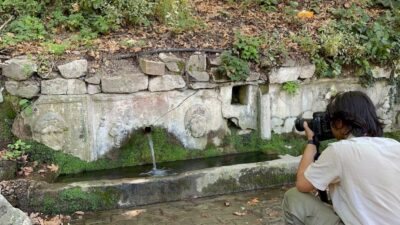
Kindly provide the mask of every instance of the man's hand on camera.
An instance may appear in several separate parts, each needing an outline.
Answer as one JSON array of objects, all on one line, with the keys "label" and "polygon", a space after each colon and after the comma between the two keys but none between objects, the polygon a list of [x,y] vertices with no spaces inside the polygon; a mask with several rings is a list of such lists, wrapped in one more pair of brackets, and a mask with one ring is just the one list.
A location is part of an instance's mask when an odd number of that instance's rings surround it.
[{"label": "man's hand on camera", "polygon": [[314,134],[314,133],[309,127],[307,122],[305,120],[303,124],[303,125],[307,139],[308,140],[313,140]]}]

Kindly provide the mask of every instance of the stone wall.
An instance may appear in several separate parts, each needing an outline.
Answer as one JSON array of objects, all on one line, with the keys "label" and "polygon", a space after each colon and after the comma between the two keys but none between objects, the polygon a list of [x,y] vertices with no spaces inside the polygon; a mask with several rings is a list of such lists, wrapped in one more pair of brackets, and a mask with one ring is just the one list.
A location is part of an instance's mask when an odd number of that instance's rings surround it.
[{"label": "stone wall", "polygon": [[[281,67],[265,74],[253,70],[246,81],[232,82],[228,78],[215,73],[220,61],[218,55],[197,52],[190,54],[182,54],[162,53],[133,60],[103,60],[100,65],[82,58],[72,59],[66,62],[57,62],[57,66],[51,70],[41,70],[35,59],[26,57],[13,58],[2,63],[2,74],[7,80],[4,85],[7,92],[12,95],[31,100],[29,110],[22,111],[14,122],[13,133],[20,138],[30,138],[40,142],[56,150],[61,150],[87,161],[94,161],[113,149],[117,149],[133,133],[148,127],[162,127],[177,137],[187,149],[204,149],[207,144],[221,145],[225,136],[230,134],[229,124],[234,125],[244,133],[260,128],[262,138],[269,139],[272,133],[292,133],[295,117],[302,116],[306,118],[312,116],[312,112],[324,110],[328,99],[337,92],[349,90],[362,90],[370,96],[377,107],[379,116],[385,121],[387,131],[400,128],[399,115],[400,107],[394,103],[393,96],[398,90],[388,82],[390,78],[397,75],[391,70],[380,68],[374,69],[374,75],[379,81],[372,87],[363,89],[355,78],[317,80],[314,76],[315,66],[309,63],[289,61]],[[289,81],[299,82],[299,89],[296,94],[290,94],[282,89],[282,84]]]}]

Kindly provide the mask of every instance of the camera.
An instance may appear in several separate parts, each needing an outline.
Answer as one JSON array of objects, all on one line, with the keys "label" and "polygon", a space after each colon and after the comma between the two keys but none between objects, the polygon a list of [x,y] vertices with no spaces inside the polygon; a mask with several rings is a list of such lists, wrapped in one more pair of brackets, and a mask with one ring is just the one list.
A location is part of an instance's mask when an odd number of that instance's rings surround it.
[{"label": "camera", "polygon": [[334,137],[331,130],[330,123],[330,118],[328,113],[324,112],[315,112],[313,113],[313,117],[312,119],[308,119],[298,118],[295,120],[295,127],[297,131],[304,131],[303,123],[306,121],[311,130],[314,132],[315,138],[319,141],[327,140],[330,139],[334,138]]}]

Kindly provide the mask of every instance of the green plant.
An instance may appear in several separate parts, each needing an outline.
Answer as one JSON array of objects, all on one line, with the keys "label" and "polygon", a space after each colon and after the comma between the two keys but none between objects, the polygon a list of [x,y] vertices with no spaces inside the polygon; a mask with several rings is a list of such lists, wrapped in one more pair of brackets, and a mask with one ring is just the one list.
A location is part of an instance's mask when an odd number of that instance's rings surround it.
[{"label": "green plant", "polygon": [[28,151],[31,147],[31,145],[27,144],[21,140],[19,138],[16,142],[7,145],[8,149],[2,157],[2,159],[7,160],[16,159],[24,154],[27,149]]},{"label": "green plant", "polygon": [[60,55],[64,54],[67,49],[70,48],[70,44],[69,42],[57,43],[50,42],[46,42],[41,44],[45,47],[46,52],[56,55]]},{"label": "green plant", "polygon": [[13,45],[23,41],[27,41],[38,40],[44,39],[47,33],[43,24],[41,20],[35,17],[29,16],[22,16],[16,20],[10,23],[10,24],[7,28],[7,33],[2,36],[4,42],[0,45]]},{"label": "green plant", "polygon": [[236,54],[242,59],[248,61],[252,61],[259,62],[259,50],[261,43],[261,39],[258,37],[243,35],[239,33],[236,33],[235,38],[235,40],[233,44],[233,49]]},{"label": "green plant", "polygon": [[294,81],[289,81],[282,84],[283,91],[284,89],[288,94],[293,95],[297,94],[298,91],[300,86],[298,82]]},{"label": "green plant", "polygon": [[27,115],[31,115],[33,111],[32,112],[31,102],[29,100],[25,99],[21,99],[18,103],[19,106],[22,112],[23,110]]},{"label": "green plant", "polygon": [[274,67],[278,66],[283,63],[284,59],[287,58],[288,54],[288,50],[286,46],[286,44],[284,40],[280,38],[279,33],[275,32],[271,33],[273,34],[267,33],[263,34],[261,38],[262,44],[266,46],[264,47],[261,53],[260,67],[270,69]]},{"label": "green plant", "polygon": [[221,55],[221,65],[217,68],[217,72],[224,75],[228,76],[232,81],[246,80],[250,73],[250,70],[247,62],[233,55],[229,52],[223,52]]}]

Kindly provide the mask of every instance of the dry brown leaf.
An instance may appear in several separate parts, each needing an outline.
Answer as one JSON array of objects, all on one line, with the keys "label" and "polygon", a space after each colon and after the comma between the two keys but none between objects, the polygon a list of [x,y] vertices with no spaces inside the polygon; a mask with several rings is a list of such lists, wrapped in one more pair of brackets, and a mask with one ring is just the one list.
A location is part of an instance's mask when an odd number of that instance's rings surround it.
[{"label": "dry brown leaf", "polygon": [[259,202],[258,198],[254,198],[247,202],[248,205],[255,205],[259,203]]},{"label": "dry brown leaf", "polygon": [[244,216],[248,214],[245,212],[235,212],[232,214],[239,216]]},{"label": "dry brown leaf", "polygon": [[144,209],[140,209],[138,210],[132,210],[124,212],[122,215],[129,218],[132,218],[137,216],[144,212],[146,212],[146,210]]},{"label": "dry brown leaf", "polygon": [[52,172],[57,172],[59,170],[59,166],[54,164],[50,164],[52,165],[48,165],[47,168]]}]

